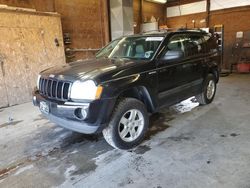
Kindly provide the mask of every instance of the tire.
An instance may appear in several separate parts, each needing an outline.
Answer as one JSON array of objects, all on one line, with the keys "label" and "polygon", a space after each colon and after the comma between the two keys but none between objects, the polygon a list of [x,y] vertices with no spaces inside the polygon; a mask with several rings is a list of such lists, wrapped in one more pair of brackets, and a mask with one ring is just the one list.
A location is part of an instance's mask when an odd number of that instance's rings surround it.
[{"label": "tire", "polygon": [[196,96],[196,100],[198,101],[200,105],[205,105],[211,103],[213,101],[216,91],[216,79],[214,75],[212,74],[208,74],[206,78],[203,83],[202,88],[202,93]]},{"label": "tire", "polygon": [[149,123],[149,119],[147,111],[145,105],[140,101],[136,99],[132,98],[125,98],[118,103],[115,108],[108,126],[102,131],[105,139],[112,147],[125,150],[130,149],[138,145],[143,139],[148,128]]}]

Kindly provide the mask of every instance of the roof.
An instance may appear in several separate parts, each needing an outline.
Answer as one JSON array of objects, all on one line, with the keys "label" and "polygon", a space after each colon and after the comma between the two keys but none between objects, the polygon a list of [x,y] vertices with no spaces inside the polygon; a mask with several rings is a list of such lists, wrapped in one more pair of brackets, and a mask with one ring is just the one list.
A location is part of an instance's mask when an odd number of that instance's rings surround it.
[{"label": "roof", "polygon": [[163,29],[155,30],[144,32],[138,34],[134,34],[125,36],[126,37],[133,37],[150,36],[154,36],[158,37],[160,36],[164,37],[171,33],[176,33],[174,32],[181,33],[203,33],[203,34],[207,33],[206,31],[199,29],[187,29],[183,28],[177,29],[170,28],[168,29]]},{"label": "roof", "polygon": [[163,35],[168,33],[177,32],[189,32],[193,33],[191,32],[198,33],[196,32],[201,33],[205,33],[207,32],[201,29],[197,29],[193,28],[195,29],[179,28],[178,29],[170,28],[168,29],[162,29],[149,31],[141,33],[143,35],[152,34],[150,35],[155,34],[155,35],[159,34],[157,35],[163,34]]}]

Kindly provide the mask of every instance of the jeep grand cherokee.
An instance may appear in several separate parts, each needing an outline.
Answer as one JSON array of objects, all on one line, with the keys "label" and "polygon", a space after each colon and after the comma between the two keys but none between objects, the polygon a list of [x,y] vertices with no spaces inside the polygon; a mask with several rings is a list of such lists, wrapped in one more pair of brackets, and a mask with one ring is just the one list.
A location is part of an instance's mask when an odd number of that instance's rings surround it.
[{"label": "jeep grand cherokee", "polygon": [[107,142],[115,148],[128,149],[138,145],[143,139],[149,125],[149,114],[157,112],[160,108],[172,105],[190,97],[195,96],[198,102],[202,105],[211,103],[214,98],[219,74],[218,69],[220,61],[218,47],[212,35],[205,32],[193,30],[176,30],[178,31],[149,33],[122,37],[112,42],[98,52],[95,59],[74,62],[63,66],[50,68],[41,72],[38,78],[37,88],[34,92],[33,102],[49,120],[67,129],[78,132],[88,134],[93,134],[102,132]]}]

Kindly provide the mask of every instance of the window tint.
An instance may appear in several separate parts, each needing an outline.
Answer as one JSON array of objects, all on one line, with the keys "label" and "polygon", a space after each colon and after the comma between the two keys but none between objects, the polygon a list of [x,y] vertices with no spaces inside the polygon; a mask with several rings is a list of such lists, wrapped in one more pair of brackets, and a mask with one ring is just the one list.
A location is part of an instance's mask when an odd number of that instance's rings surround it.
[{"label": "window tint", "polygon": [[183,35],[174,35],[169,39],[167,44],[164,47],[164,49],[162,53],[161,58],[166,61],[162,61],[165,62],[177,62],[183,58],[184,56]]},{"label": "window tint", "polygon": [[184,51],[183,42],[183,38],[184,37],[180,36],[176,35],[178,36],[174,36],[170,39],[168,44],[167,45],[167,51],[171,50],[172,51],[177,51],[177,50],[185,52]]},{"label": "window tint", "polygon": [[185,56],[188,57],[196,55],[205,53],[206,49],[205,41],[202,35],[191,35],[187,37],[185,37],[184,42],[185,52]]},{"label": "window tint", "polygon": [[109,56],[109,58],[122,58],[141,59],[151,59],[156,52],[158,47],[164,38],[165,37],[153,37],[155,36],[149,37],[151,36],[147,37],[146,36],[144,37],[125,37],[121,40],[120,40],[112,51]]},{"label": "window tint", "polygon": [[207,47],[207,52],[212,52],[217,51],[218,46],[217,45],[216,38],[214,36],[210,35],[208,35],[204,36],[204,37]]},{"label": "window tint", "polygon": [[97,58],[101,58],[108,57],[109,55],[115,47],[120,40],[121,39],[117,39],[111,42],[105,47],[99,51],[97,52],[96,57]]}]

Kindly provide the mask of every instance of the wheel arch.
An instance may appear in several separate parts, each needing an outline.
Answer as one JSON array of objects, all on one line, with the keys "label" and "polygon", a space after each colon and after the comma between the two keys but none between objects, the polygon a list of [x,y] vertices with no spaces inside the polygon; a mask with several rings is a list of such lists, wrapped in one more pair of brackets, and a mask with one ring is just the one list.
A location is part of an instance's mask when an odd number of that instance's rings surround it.
[{"label": "wheel arch", "polygon": [[208,73],[209,74],[210,73],[214,75],[216,80],[216,83],[218,83],[219,79],[219,71],[217,66],[213,66],[215,67],[211,67]]},{"label": "wheel arch", "polygon": [[140,100],[142,102],[143,102],[147,109],[147,111],[151,113],[155,111],[156,109],[156,105],[154,103],[148,90],[145,86],[133,86],[135,87],[128,88],[124,90],[119,93],[118,98],[134,98]]},{"label": "wheel arch", "polygon": [[212,62],[208,64],[208,68],[207,72],[205,76],[207,76],[208,74],[212,74],[216,77],[215,78],[217,84],[219,80],[219,74],[220,76],[219,72],[219,69],[217,64],[214,62]]}]

